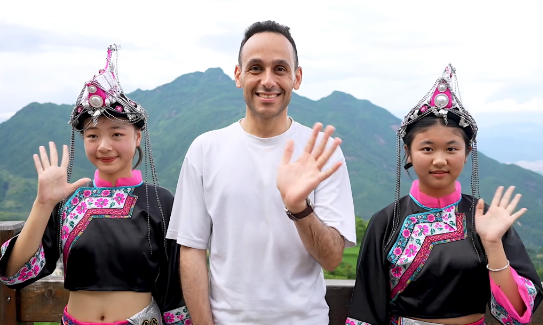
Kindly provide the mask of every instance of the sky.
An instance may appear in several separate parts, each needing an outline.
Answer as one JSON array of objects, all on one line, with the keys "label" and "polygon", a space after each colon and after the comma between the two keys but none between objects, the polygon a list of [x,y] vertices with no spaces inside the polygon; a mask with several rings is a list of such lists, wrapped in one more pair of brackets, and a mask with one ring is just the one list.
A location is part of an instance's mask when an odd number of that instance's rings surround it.
[{"label": "sky", "polygon": [[163,1],[159,0],[149,1],[32,1],[4,1],[0,11],[0,122],[31,102],[66,104],[74,103],[85,81],[91,78],[104,64],[107,45],[118,41],[122,48],[119,54],[119,77],[125,91],[153,89],[187,73],[219,66],[232,78],[243,31],[253,22],[271,19],[290,27],[297,46],[303,73],[302,87],[296,93],[314,100],[327,96],[334,90],[342,91],[385,108],[401,119],[430,88],[449,62],[456,67],[463,103],[472,113],[481,127],[511,122],[543,124],[543,20],[540,16],[543,11],[543,0],[491,1],[368,1],[364,0],[306,1],[278,0],[267,2],[236,0]]}]

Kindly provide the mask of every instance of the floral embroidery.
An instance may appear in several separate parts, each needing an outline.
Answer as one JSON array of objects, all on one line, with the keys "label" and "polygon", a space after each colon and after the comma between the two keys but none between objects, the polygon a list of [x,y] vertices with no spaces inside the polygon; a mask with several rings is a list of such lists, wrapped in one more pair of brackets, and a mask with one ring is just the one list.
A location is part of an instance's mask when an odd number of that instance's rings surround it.
[{"label": "floral embroidery", "polygon": [[69,233],[69,227],[66,225],[64,225],[62,229],[62,233],[61,237],[63,241],[64,240],[68,237]]},{"label": "floral embroidery", "polygon": [[347,318],[345,325],[372,325],[369,323],[364,322],[348,317],[350,318]]},{"label": "floral embroidery", "polygon": [[179,325],[192,325],[192,321],[188,312],[188,310],[186,306],[182,306],[182,307],[171,310],[163,313],[163,317],[164,323],[168,325],[172,324]]},{"label": "floral embroidery", "polygon": [[[61,236],[63,251],[64,270],[66,275],[66,269],[69,252],[75,243],[90,223],[93,218],[130,218],[137,199],[137,197],[133,195],[134,187],[121,187],[119,188],[104,189],[90,188],[81,188],[74,193],[72,197],[62,208],[62,213],[66,213],[70,215],[63,223]],[[124,200],[115,200],[116,197],[122,197]],[[72,203],[79,202],[76,204]]]},{"label": "floral embroidery", "polygon": [[[37,251],[31,259],[14,275],[10,277],[0,277],[0,282],[8,285],[12,285],[22,283],[28,280],[35,278],[41,271],[45,265],[45,258],[42,245],[41,244]],[[9,244],[13,238],[8,241],[2,245],[1,252],[2,257],[5,253]]]},{"label": "floral embroidery", "polygon": [[120,193],[117,193],[115,196],[114,200],[119,204],[123,203],[125,201],[125,197],[124,194]]},{"label": "floral embroidery", "polygon": [[[493,294],[492,293],[491,300],[491,311],[492,315],[504,325],[517,325],[524,324],[511,317],[507,311],[503,306],[498,303]],[[519,277],[524,284],[527,290],[529,298],[530,309],[533,310],[535,298],[537,295],[537,290],[532,281],[526,278],[519,275]]]},{"label": "floral embroidery", "polygon": [[491,314],[499,321],[503,324],[506,325],[521,325],[523,324],[514,319],[510,317],[510,316],[503,306],[502,306],[498,303],[497,302],[494,296],[495,295],[491,295],[491,305],[490,303]]},{"label": "floral embroidery", "polygon": [[461,240],[467,238],[467,233],[465,215],[456,212],[458,202],[441,210],[434,209],[428,212],[415,215],[406,218],[399,233],[401,233],[388,255],[387,258],[391,263],[390,270],[390,278],[391,298],[392,302],[407,286],[416,276],[422,269],[434,245],[454,241]]}]

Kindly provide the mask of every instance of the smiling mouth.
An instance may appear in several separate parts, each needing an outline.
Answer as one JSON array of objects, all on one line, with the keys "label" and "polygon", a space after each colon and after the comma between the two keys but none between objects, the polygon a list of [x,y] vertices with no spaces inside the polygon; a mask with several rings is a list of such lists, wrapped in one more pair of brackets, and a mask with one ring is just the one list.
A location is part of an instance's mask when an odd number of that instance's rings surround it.
[{"label": "smiling mouth", "polygon": [[111,162],[115,160],[117,158],[115,157],[110,157],[106,158],[100,158],[98,159],[102,162]]},{"label": "smiling mouth", "polygon": [[271,99],[279,97],[280,94],[266,94],[257,92],[256,95],[261,98],[266,99]]}]

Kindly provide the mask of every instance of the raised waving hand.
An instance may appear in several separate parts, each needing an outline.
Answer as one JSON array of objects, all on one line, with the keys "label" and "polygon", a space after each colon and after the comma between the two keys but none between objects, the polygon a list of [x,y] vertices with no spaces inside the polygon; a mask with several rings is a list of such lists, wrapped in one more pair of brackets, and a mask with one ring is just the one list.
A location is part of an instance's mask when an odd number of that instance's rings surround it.
[{"label": "raised waving hand", "polygon": [[49,142],[49,147],[50,155],[48,156],[44,146],[39,146],[39,155],[34,153],[33,157],[38,177],[38,191],[36,200],[38,204],[48,205],[52,205],[56,204],[71,194],[80,187],[91,180],[88,178],[82,178],[71,184],[67,180],[67,169],[69,161],[69,154],[67,145],[63,146],[62,160],[60,166],[56,146],[53,142]]},{"label": "raised waving hand", "polygon": [[327,126],[321,141],[318,145],[315,145],[319,134],[323,126],[321,123],[316,123],[313,128],[313,132],[305,147],[304,151],[296,162],[290,162],[292,157],[294,147],[294,143],[291,139],[287,143],[277,177],[277,185],[284,203],[290,211],[297,212],[304,210],[306,206],[305,200],[314,189],[323,181],[329,177],[338,170],[342,163],[341,161],[334,163],[331,167],[326,170],[322,170],[324,166],[337,148],[341,143],[341,139],[335,138],[331,146],[326,150],[326,145],[329,139],[335,130],[333,126]]},{"label": "raised waving hand", "polygon": [[520,194],[516,194],[512,200],[511,199],[515,187],[511,185],[503,195],[504,186],[500,186],[496,191],[494,197],[486,214],[484,214],[484,203],[483,199],[480,199],[477,205],[475,218],[476,230],[483,242],[490,243],[494,243],[501,242],[502,237],[518,218],[524,214],[527,210],[525,207],[514,213],[521,196]]}]

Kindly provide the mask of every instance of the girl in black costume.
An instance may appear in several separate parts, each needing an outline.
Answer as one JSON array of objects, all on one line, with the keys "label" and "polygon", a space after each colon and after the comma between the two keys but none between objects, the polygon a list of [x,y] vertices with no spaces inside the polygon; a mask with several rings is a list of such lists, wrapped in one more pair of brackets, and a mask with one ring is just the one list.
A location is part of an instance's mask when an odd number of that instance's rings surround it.
[{"label": "girl in black costume", "polygon": [[[84,86],[71,115],[72,135],[70,152],[65,145],[60,166],[55,144],[51,142],[49,156],[43,146],[39,150],[40,155],[33,155],[38,177],[38,193],[30,214],[20,234],[2,245],[0,261],[0,280],[10,288],[21,288],[52,273],[59,258],[62,258],[64,269],[64,287],[70,291],[70,297],[62,318],[64,324],[191,324],[181,291],[179,272],[179,252],[176,243],[165,238],[174,197],[167,189],[158,186],[151,151],[147,126],[147,113],[141,106],[124,95],[112,57],[117,55],[117,45],[108,47],[107,65]],[[82,133],[87,158],[97,167],[93,180],[83,179],[69,184],[74,156],[74,132]],[[150,166],[153,180],[151,184],[143,181],[139,170],[131,166],[137,150],[139,157],[137,165],[143,157]],[[140,147],[143,137],[145,153]]]},{"label": "girl in black costume", "polygon": [[[513,196],[513,186],[503,193],[503,187],[498,188],[490,205],[485,205],[482,199],[478,199],[479,180],[476,141],[477,126],[473,118],[463,107],[458,96],[455,69],[449,65],[430,91],[406,116],[398,132],[396,201],[371,217],[360,251],[356,282],[346,325],[421,324],[484,324],[484,316],[488,302],[492,313],[502,324],[529,324],[531,316],[543,297],[541,283],[521,240],[512,225],[527,209],[514,212],[521,195]],[[413,167],[418,177],[413,183],[409,195],[399,198],[401,139],[406,155],[405,169]],[[472,158],[472,195],[462,194],[458,178],[471,151]]]}]

